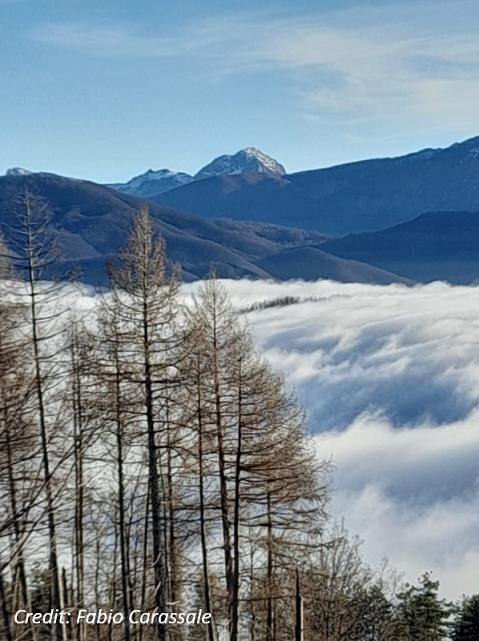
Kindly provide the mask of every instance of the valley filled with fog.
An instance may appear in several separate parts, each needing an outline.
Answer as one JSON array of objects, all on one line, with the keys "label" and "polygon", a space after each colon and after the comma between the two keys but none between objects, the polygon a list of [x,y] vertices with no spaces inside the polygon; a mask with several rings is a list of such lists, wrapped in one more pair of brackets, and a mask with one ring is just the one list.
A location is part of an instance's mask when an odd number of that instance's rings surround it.
[{"label": "valley filled with fog", "polygon": [[[252,331],[258,349],[293,389],[306,412],[319,457],[332,459],[335,467],[330,512],[339,520],[344,517],[346,529],[362,538],[363,557],[376,568],[385,558],[411,582],[428,569],[441,581],[441,592],[450,599],[477,590],[475,569],[479,561],[479,372],[479,287],[454,287],[441,282],[415,287],[341,284],[329,281],[276,283],[270,281],[224,280],[232,301]],[[97,295],[85,288],[83,296],[74,296],[77,313],[86,318],[94,311]],[[189,300],[201,286],[201,282],[183,286],[184,299]]]},{"label": "valley filled with fog", "polygon": [[[415,287],[342,284],[325,281],[314,283],[283,283],[239,281],[224,281],[236,306],[242,310],[264,301],[258,310],[244,313],[260,350],[295,391],[305,410],[321,457],[332,457],[336,466],[331,512],[340,519],[344,516],[347,529],[363,538],[363,554],[375,566],[385,557],[411,581],[428,569],[441,581],[442,592],[451,598],[476,590],[479,537],[478,486],[479,474],[479,287],[454,287],[441,283]],[[290,304],[278,306],[267,303],[290,296]],[[184,286],[189,295],[199,285]]]}]

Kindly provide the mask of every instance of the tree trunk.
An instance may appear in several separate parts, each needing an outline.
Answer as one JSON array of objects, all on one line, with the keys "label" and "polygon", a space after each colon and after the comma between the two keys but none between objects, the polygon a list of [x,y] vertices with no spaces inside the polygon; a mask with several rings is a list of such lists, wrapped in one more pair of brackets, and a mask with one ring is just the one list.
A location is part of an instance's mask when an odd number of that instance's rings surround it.
[{"label": "tree trunk", "polygon": [[202,559],[203,584],[205,607],[206,611],[212,614],[212,621],[207,627],[209,641],[215,641],[215,631],[211,600],[208,564],[208,557],[206,527],[204,484],[203,425],[203,413],[201,387],[201,381],[199,363],[199,355],[197,361],[197,378],[196,382],[197,390],[197,406],[198,436],[197,440],[198,448],[198,484],[199,500],[200,522],[200,532]]},{"label": "tree trunk", "polygon": [[213,365],[215,409],[215,420],[217,447],[219,481],[220,487],[220,501],[224,556],[226,589],[230,619],[230,632],[231,630],[231,609],[232,597],[234,589],[233,563],[231,545],[230,522],[228,499],[228,491],[225,460],[223,426],[222,422],[221,399],[219,379],[217,335],[216,316],[213,320]]},{"label": "tree trunk", "polygon": [[303,600],[301,595],[300,586],[299,572],[296,570],[296,576],[295,603],[295,641],[303,641]]},{"label": "tree trunk", "polygon": [[[73,393],[72,397],[73,413],[74,441],[75,496],[75,529],[74,533],[75,549],[76,598],[71,604],[78,609],[84,606],[85,601],[84,574],[85,557],[84,542],[84,489],[83,466],[83,417],[81,383],[77,350],[78,344],[74,334],[72,345]],[[86,624],[82,621],[75,628],[79,641],[86,641]]]},{"label": "tree trunk", "polygon": [[273,581],[273,552],[272,547],[273,543],[272,536],[272,526],[271,503],[271,494],[268,490],[267,499],[267,606],[266,629],[266,641],[273,641],[273,601],[272,597]]},{"label": "tree trunk", "polygon": [[[30,303],[31,322],[35,375],[35,389],[37,397],[39,418],[43,472],[45,487],[48,527],[51,603],[53,609],[62,609],[56,542],[56,532],[55,509],[53,497],[52,480],[50,469],[49,443],[45,408],[44,389],[44,380],[41,368],[41,359],[39,345],[35,277],[34,268],[31,260],[29,260],[29,281]],[[57,641],[62,641],[62,625],[58,622],[52,629],[52,638],[56,637]],[[28,241],[31,247],[32,239]]]},{"label": "tree trunk", "polygon": [[[145,303],[144,311],[143,332],[144,378],[146,416],[148,440],[148,458],[150,497],[152,515],[153,564],[155,584],[155,603],[159,612],[166,612],[166,576],[164,558],[164,545],[162,524],[160,479],[158,469],[157,445],[155,431],[153,390],[151,372],[149,333],[147,308]],[[162,641],[166,640],[166,626],[158,623],[158,639]]]},{"label": "tree trunk", "polygon": [[125,535],[125,501],[124,480],[123,457],[123,430],[121,404],[121,385],[119,367],[118,354],[115,347],[115,417],[117,452],[116,456],[118,480],[119,529],[120,547],[121,579],[123,608],[124,612],[124,641],[130,641],[129,608],[129,579],[128,542]]},{"label": "tree trunk", "polygon": [[230,597],[230,641],[237,641],[238,635],[239,613],[239,590],[240,568],[240,547],[239,536],[240,529],[241,469],[242,447],[243,401],[242,396],[243,392],[242,388],[243,384],[242,377],[242,362],[240,357],[238,364],[238,390],[237,413],[237,437],[235,459],[234,484],[234,505],[233,528],[233,539],[234,557],[232,589]]}]

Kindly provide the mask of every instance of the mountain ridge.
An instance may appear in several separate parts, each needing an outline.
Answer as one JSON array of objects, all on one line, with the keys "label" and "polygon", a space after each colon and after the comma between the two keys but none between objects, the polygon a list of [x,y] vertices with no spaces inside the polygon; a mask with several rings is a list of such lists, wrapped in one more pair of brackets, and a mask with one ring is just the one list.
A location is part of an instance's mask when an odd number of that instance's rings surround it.
[{"label": "mountain ridge", "polygon": [[274,159],[255,147],[246,147],[233,154],[224,154],[215,158],[204,166],[194,175],[183,172],[175,172],[169,169],[149,170],[132,178],[125,183],[113,183],[106,185],[120,192],[140,197],[149,197],[157,195],[189,183],[220,175],[234,175],[244,173],[259,173],[272,176],[285,174],[285,168]]},{"label": "mountain ridge", "polygon": [[443,280],[456,285],[466,285],[479,282],[479,210],[477,211],[429,212],[395,226],[381,230],[348,235],[342,238],[329,240],[319,246],[322,250],[348,260],[357,260],[420,282]]},{"label": "mountain ridge", "polygon": [[[84,282],[104,286],[107,282],[105,264],[107,258],[114,258],[125,243],[135,215],[142,206],[149,206],[155,229],[165,237],[169,258],[181,265],[186,280],[194,280],[206,277],[213,268],[220,277],[236,278],[241,277],[272,279],[279,278],[260,264],[261,259],[277,254],[289,248],[320,244],[327,239],[320,233],[273,225],[223,220],[208,220],[192,214],[158,206],[89,181],[61,177],[54,174],[36,173],[23,176],[7,176],[0,178],[0,226],[7,243],[11,242],[9,221],[15,213],[15,208],[26,188],[47,203],[51,213],[50,234],[59,234],[59,244],[65,258],[59,268],[73,267],[82,269]],[[357,277],[372,282],[384,279],[383,271],[359,264],[349,265],[349,261],[332,256],[328,262],[338,265],[338,272],[353,280]],[[390,282],[406,282],[405,278],[390,274]]]},{"label": "mountain ridge", "polygon": [[[194,213],[205,218],[226,218],[270,223],[318,231],[326,234],[341,235],[383,229],[406,221],[427,211],[479,210],[479,135],[446,147],[426,148],[400,156],[366,159],[318,169],[312,169],[288,174],[278,162],[254,147],[248,147],[234,154],[219,156],[201,169],[193,176],[183,172],[173,172],[167,169],[149,170],[125,183],[116,183],[109,185],[119,192],[147,199],[160,206]],[[29,170],[14,168],[8,172],[23,174]]]},{"label": "mountain ridge", "polygon": [[[72,263],[84,265],[91,281],[105,279],[103,263],[106,256],[114,256],[124,242],[135,213],[141,206],[150,205],[157,230],[165,236],[173,259],[181,263],[188,280],[205,277],[212,266],[220,274],[228,277],[357,279],[361,282],[427,282],[440,279],[459,284],[479,281],[479,199],[479,140],[478,136],[445,148],[425,149],[404,156],[357,161],[329,168],[286,174],[272,162],[272,171],[221,173],[224,169],[234,171],[236,160],[225,166],[221,157],[212,177],[195,180],[186,174],[185,183],[159,195],[141,199],[94,182],[13,168],[0,181],[0,224],[7,221],[21,185],[30,186],[48,201],[53,215],[53,224],[61,233],[64,252]],[[176,176],[168,170],[161,170],[161,180]],[[154,185],[158,177],[150,176],[149,185]],[[150,170],[144,175],[159,173]]]},{"label": "mountain ridge", "polygon": [[151,197],[158,204],[192,211],[205,217],[224,217],[289,225],[340,235],[357,232],[378,230],[404,222],[427,211],[479,210],[479,137],[477,136],[444,148],[425,149],[402,156],[355,161],[350,163],[271,177],[266,175],[215,176]]}]

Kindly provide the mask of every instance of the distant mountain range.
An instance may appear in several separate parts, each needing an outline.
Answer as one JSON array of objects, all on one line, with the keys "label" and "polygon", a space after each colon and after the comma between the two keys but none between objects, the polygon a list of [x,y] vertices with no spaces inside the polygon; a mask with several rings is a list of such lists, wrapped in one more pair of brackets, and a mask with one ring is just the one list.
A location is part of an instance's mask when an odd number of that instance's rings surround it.
[{"label": "distant mountain range", "polygon": [[244,173],[258,173],[270,176],[281,176],[285,174],[285,168],[275,160],[254,147],[248,147],[234,154],[219,156],[199,170],[194,176],[183,172],[175,172],[168,169],[149,170],[131,179],[126,183],[116,183],[108,185],[118,191],[143,198],[148,198],[199,180],[224,175],[236,175]]},{"label": "distant mountain range", "polygon": [[[63,259],[58,271],[71,267],[80,268],[85,282],[97,285],[107,285],[105,261],[116,256],[119,248],[125,244],[134,216],[146,202],[89,181],[76,180],[45,173],[27,173],[18,175],[10,175],[0,178],[0,228],[7,242],[11,244],[10,222],[20,199],[26,188],[48,203],[51,214],[51,234],[57,234]],[[170,259],[181,264],[185,281],[206,277],[212,268],[220,277],[288,278],[286,263],[280,268],[272,263],[270,267],[261,265],[261,261],[288,249],[302,248],[323,243],[327,238],[318,232],[301,230],[262,223],[252,223],[224,220],[207,220],[201,217],[149,204],[156,228],[165,238]],[[327,271],[319,262],[316,266],[304,263],[304,274],[296,260],[292,266],[295,276],[305,278],[313,274],[314,278],[331,277],[341,281],[376,282],[408,282],[406,279],[366,265],[331,256],[327,260]]]},{"label": "distant mountain range", "polygon": [[224,217],[289,225],[340,235],[356,232],[379,230],[408,220],[428,211],[458,211],[479,210],[479,136],[443,149],[430,149],[400,157],[360,161],[334,167],[291,174],[242,173],[238,175],[222,175],[191,183],[160,194],[150,196],[157,204],[190,211],[205,217]]},{"label": "distant mountain range", "polygon": [[0,180],[0,225],[8,239],[8,221],[12,214],[12,204],[26,185],[48,202],[53,216],[52,225],[61,235],[61,245],[71,264],[81,265],[87,282],[105,283],[104,259],[114,255],[124,242],[136,211],[148,200],[158,230],[165,236],[171,258],[181,263],[187,279],[202,278],[213,265],[219,275],[228,277],[319,278],[375,283],[445,280],[454,283],[479,282],[479,136],[443,149],[430,149],[400,157],[362,161],[324,169],[288,174],[278,162],[254,148],[247,148],[235,154],[221,156],[205,166],[194,176],[167,170],[149,171],[121,185],[103,186],[95,183],[15,168]]}]

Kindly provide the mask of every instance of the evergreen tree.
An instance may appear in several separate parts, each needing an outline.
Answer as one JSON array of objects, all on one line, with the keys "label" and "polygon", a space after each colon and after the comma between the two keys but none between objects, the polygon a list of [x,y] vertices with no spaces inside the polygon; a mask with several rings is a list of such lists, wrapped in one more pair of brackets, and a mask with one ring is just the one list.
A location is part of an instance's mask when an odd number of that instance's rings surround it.
[{"label": "evergreen tree", "polygon": [[361,606],[361,626],[362,633],[360,636],[361,641],[396,641],[398,637],[398,623],[394,615],[394,610],[393,603],[388,599],[379,585],[374,584],[363,592],[362,598],[358,599],[357,603]]},{"label": "evergreen tree", "polygon": [[464,598],[454,622],[452,636],[453,641],[477,641],[479,638],[479,595],[472,595],[474,596]]},{"label": "evergreen tree", "polygon": [[439,582],[432,580],[430,573],[426,573],[420,578],[418,586],[406,585],[406,589],[397,596],[399,601],[397,611],[400,629],[399,639],[406,641],[441,641],[447,637],[449,629],[448,619],[451,613],[451,605],[438,597]]}]

